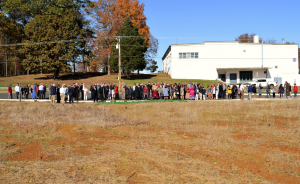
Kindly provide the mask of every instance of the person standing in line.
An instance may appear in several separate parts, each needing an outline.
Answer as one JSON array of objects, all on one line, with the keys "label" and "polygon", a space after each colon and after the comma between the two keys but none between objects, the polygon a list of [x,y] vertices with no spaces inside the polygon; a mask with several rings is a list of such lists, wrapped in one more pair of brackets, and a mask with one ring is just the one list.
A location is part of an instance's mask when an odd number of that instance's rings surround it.
[{"label": "person standing in line", "polygon": [[184,100],[185,96],[184,98],[185,90],[184,86],[180,84],[180,89],[179,87],[180,93],[180,99],[183,100]]},{"label": "person standing in line", "polygon": [[223,98],[223,85],[221,84],[219,84],[218,93],[218,99],[222,100]]},{"label": "person standing in line", "polygon": [[151,94],[150,93],[152,90],[152,86],[149,80],[147,87],[148,89],[147,99],[148,98],[152,97],[150,96]]},{"label": "person standing in line", "polygon": [[254,86],[250,85],[248,87],[248,99],[251,100],[252,100],[253,87]]},{"label": "person standing in line", "polygon": [[36,101],[36,94],[37,88],[36,90],[37,86],[37,84],[36,82],[33,86],[33,93],[32,91],[33,95],[34,101]]},{"label": "person standing in line", "polygon": [[223,89],[223,99],[226,99],[226,92],[227,86],[226,88],[226,83],[225,81],[222,85]]},{"label": "person standing in line", "polygon": [[270,90],[271,88],[268,82],[266,88],[267,98],[271,97],[270,96]]},{"label": "person standing in line", "polygon": [[65,101],[66,97],[65,99],[66,94],[66,90],[65,85],[64,83],[60,89],[59,94],[60,92],[60,98],[62,102],[62,104],[65,104]]},{"label": "person standing in line", "polygon": [[294,84],[294,89],[293,87],[294,94],[294,98],[296,98],[297,97],[298,87],[295,82]]},{"label": "person standing in line", "polygon": [[236,99],[237,93],[238,95],[238,90],[235,82],[232,88],[232,99]]},{"label": "person standing in line", "polygon": [[118,84],[117,86],[116,84],[114,91],[115,89],[115,99],[118,100],[119,98],[119,97]]},{"label": "person standing in line", "polygon": [[189,100],[190,99],[189,86],[187,85],[185,89],[185,93],[186,91],[185,96],[185,100]]},{"label": "person standing in line", "polygon": [[143,100],[144,93],[143,89],[144,87],[143,83],[140,83],[139,87],[140,93],[140,99]]},{"label": "person standing in line", "polygon": [[12,92],[11,83],[8,88],[8,99],[13,99],[12,94]]},{"label": "person standing in line", "polygon": [[217,101],[219,98],[219,91],[220,93],[219,88],[220,84],[218,81],[217,86],[214,85],[215,91],[215,95],[214,97]]},{"label": "person standing in line", "polygon": [[256,84],[253,85],[253,91],[254,97],[256,100],[257,95],[256,92],[257,94]]},{"label": "person standing in line", "polygon": [[94,102],[98,102],[98,93],[97,92],[100,88],[99,87],[99,83],[98,85],[94,85],[91,92],[93,94],[94,100],[93,98]]},{"label": "person standing in line", "polygon": [[[44,87],[42,83],[41,83],[39,87],[39,99],[43,99],[44,98],[43,93],[44,95],[43,90],[44,92]],[[51,98],[52,100],[52,97]]]},{"label": "person standing in line", "polygon": [[69,85],[68,90],[69,99],[69,103],[71,103],[72,102],[73,104],[73,100],[75,92],[74,85],[70,86],[72,85]]},{"label": "person standing in line", "polygon": [[201,83],[202,89],[202,100],[206,100],[206,90],[202,84]]},{"label": "person standing in line", "polygon": [[199,96],[200,90],[198,86],[195,88],[195,92],[196,96],[195,94],[195,100],[199,100]]},{"label": "person standing in line", "polygon": [[214,101],[216,98],[216,88],[214,83],[211,88],[212,98]]},{"label": "person standing in line", "polygon": [[31,97],[33,100],[34,98],[34,97],[33,94],[34,96],[33,91],[33,86],[32,84],[30,89]]},{"label": "person standing in line", "polygon": [[184,100],[186,100],[186,90],[185,90],[188,86],[187,87],[186,81],[183,86],[184,87]]},{"label": "person standing in line", "polygon": [[60,103],[61,99],[60,92],[60,84],[58,84],[56,90],[57,88],[56,93],[57,99],[57,103]]},{"label": "person standing in line", "polygon": [[244,83],[242,83],[240,87],[241,100],[244,100],[244,91],[245,91],[244,87]]},{"label": "person standing in line", "polygon": [[163,92],[164,100],[168,100],[169,98],[169,89],[167,85],[165,84],[163,88]]},{"label": "person standing in line", "polygon": [[56,86],[54,83],[50,90],[51,100],[52,103],[55,103],[55,99],[57,91],[56,90]]},{"label": "person standing in line", "polygon": [[18,83],[17,83],[15,87],[16,97],[18,99],[19,99],[20,87]]},{"label": "person standing in line", "polygon": [[263,97],[262,96],[262,90],[263,88],[261,84],[259,84],[259,98]]},{"label": "person standing in line", "polygon": [[[46,87],[43,82],[42,84],[44,88],[43,93],[43,98],[46,99]],[[49,88],[49,90],[50,90],[50,89]]]},{"label": "person standing in line", "polygon": [[207,87],[207,92],[208,100],[211,100],[212,96],[211,89],[209,85]]},{"label": "person standing in line", "polygon": [[28,98],[28,96],[30,92],[29,87],[29,85],[26,85],[25,88],[25,96],[27,100]]},{"label": "person standing in line", "polygon": [[149,92],[147,85],[144,85],[143,92],[144,96],[143,94],[144,98],[144,100],[147,100],[148,98],[148,90]]},{"label": "person standing in line", "polygon": [[189,97],[190,100],[195,100],[195,92],[194,85],[190,85],[192,86],[189,88],[190,99]]},{"label": "person standing in line", "polygon": [[85,83],[82,83],[80,87],[81,96],[81,100],[84,100],[84,93]]},{"label": "person standing in line", "polygon": [[84,101],[87,101],[87,96],[88,90],[85,86],[84,91]]},{"label": "person standing in line", "polygon": [[284,97],[286,98],[287,97],[286,93],[287,89],[286,91],[287,87],[287,80],[284,85]]},{"label": "person standing in line", "polygon": [[284,89],[281,83],[279,87],[280,98],[280,100],[282,96],[283,98]]},{"label": "person standing in line", "polygon": [[274,86],[273,86],[272,90],[273,96],[273,100],[275,97],[275,91],[276,93]]},{"label": "person standing in line", "polygon": [[202,91],[203,93],[203,88],[202,84],[199,84],[199,88],[198,86],[199,92],[199,100],[203,100],[203,96]]},{"label": "person standing in line", "polygon": [[[36,95],[38,99],[40,99],[39,96],[39,85],[36,84],[36,94],[38,95]],[[50,99],[49,99],[50,101],[52,100]],[[50,94],[49,95],[50,97]]]},{"label": "person standing in line", "polygon": [[286,98],[290,98],[290,91],[291,93],[290,88],[290,84],[288,82],[286,85]]},{"label": "person standing in line", "polygon": [[232,99],[232,88],[229,84],[227,87],[228,98],[229,99],[227,100]]}]

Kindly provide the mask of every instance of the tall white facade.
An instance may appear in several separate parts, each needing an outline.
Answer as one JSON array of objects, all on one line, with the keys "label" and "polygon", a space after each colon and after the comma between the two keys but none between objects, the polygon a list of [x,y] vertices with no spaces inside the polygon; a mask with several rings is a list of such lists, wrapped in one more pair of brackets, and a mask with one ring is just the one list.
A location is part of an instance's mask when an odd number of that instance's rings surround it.
[{"label": "tall white facade", "polygon": [[168,74],[174,79],[203,79],[210,80],[221,79],[227,83],[238,83],[256,80],[257,79],[267,79],[267,81],[277,81],[279,84],[287,81],[292,84],[296,81],[300,84],[298,57],[298,44],[267,44],[257,43],[259,38],[256,38],[255,43],[240,43],[237,41],[224,41],[208,42],[192,44],[178,44],[170,45],[163,58],[163,71]]}]

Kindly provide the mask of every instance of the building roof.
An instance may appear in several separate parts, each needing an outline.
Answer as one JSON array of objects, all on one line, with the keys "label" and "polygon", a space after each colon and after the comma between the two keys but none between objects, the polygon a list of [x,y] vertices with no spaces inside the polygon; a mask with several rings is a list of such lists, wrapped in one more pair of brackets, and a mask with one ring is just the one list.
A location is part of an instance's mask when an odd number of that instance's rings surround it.
[{"label": "building roof", "polygon": [[164,60],[171,50],[171,45],[170,45],[162,58],[162,60]]},{"label": "building roof", "polygon": [[[172,44],[170,45],[162,58],[163,61],[170,52],[171,50],[172,45],[173,46],[183,46],[188,45],[186,46],[191,45],[203,45],[213,43],[211,44],[219,43],[223,43],[240,44],[262,44],[260,43],[241,43],[238,41],[206,41],[202,43],[195,43],[179,44]],[[287,44],[285,43],[265,43],[263,44],[270,45],[298,45],[300,44],[292,43]]]},{"label": "building roof", "polygon": [[272,69],[272,67],[246,67],[244,68],[216,68],[216,70],[231,70],[229,69],[234,70],[234,69],[245,70],[250,70],[248,69],[253,70],[259,70],[257,69],[262,70]]}]

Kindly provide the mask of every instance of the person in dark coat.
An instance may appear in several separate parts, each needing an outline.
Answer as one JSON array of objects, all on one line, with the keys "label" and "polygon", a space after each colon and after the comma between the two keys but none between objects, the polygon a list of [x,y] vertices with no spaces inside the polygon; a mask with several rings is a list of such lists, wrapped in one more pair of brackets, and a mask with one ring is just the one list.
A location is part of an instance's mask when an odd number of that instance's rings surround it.
[{"label": "person in dark coat", "polygon": [[222,86],[220,83],[219,87],[218,91],[219,89],[219,94],[218,95],[219,99],[222,99],[223,97],[223,84]]},{"label": "person in dark coat", "polygon": [[57,99],[57,103],[60,103],[61,98],[60,97],[60,85],[58,84],[56,89]]},{"label": "person in dark coat", "polygon": [[70,86],[68,89],[69,101],[70,104],[72,102],[73,104],[73,100],[75,92],[74,86]]},{"label": "person in dark coat", "polygon": [[139,85],[135,87],[135,97],[137,100],[140,99],[140,85]]},{"label": "person in dark coat", "polygon": [[140,94],[139,98],[142,99],[143,99],[143,93],[144,93],[143,89],[144,87],[142,83],[140,86],[139,84],[139,96]]},{"label": "person in dark coat", "polygon": [[96,84],[95,87],[94,85],[91,91],[92,95],[93,93],[94,98],[94,102],[98,102],[97,88]]},{"label": "person in dark coat", "polygon": [[236,98],[237,90],[238,90],[235,82],[232,88],[232,99],[235,99]]}]

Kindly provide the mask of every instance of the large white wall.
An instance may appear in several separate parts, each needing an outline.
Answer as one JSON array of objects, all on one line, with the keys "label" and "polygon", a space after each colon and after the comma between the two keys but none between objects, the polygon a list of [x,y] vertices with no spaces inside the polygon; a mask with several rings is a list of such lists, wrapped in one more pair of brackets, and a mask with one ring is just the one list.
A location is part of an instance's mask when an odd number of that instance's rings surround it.
[{"label": "large white wall", "polygon": [[[164,61],[164,65],[169,62],[167,66],[170,68],[168,73],[175,79],[204,79],[213,80],[218,78],[218,73],[216,68],[233,68],[262,67],[262,43],[250,43],[228,42],[205,42],[198,44],[191,44],[171,45],[171,51],[168,56]],[[282,77],[282,81],[286,81],[293,83],[295,78],[300,83],[298,72],[298,45],[294,44],[290,45],[282,44],[263,44],[263,67],[272,67],[269,70],[268,80],[274,80],[274,77]],[[199,59],[179,59],[179,53],[183,53],[186,52],[199,52]],[[256,71],[253,71],[253,77],[256,78]],[[293,58],[297,58],[294,63]],[[276,70],[275,66],[279,66]],[[164,70],[166,72],[165,67]]]}]

